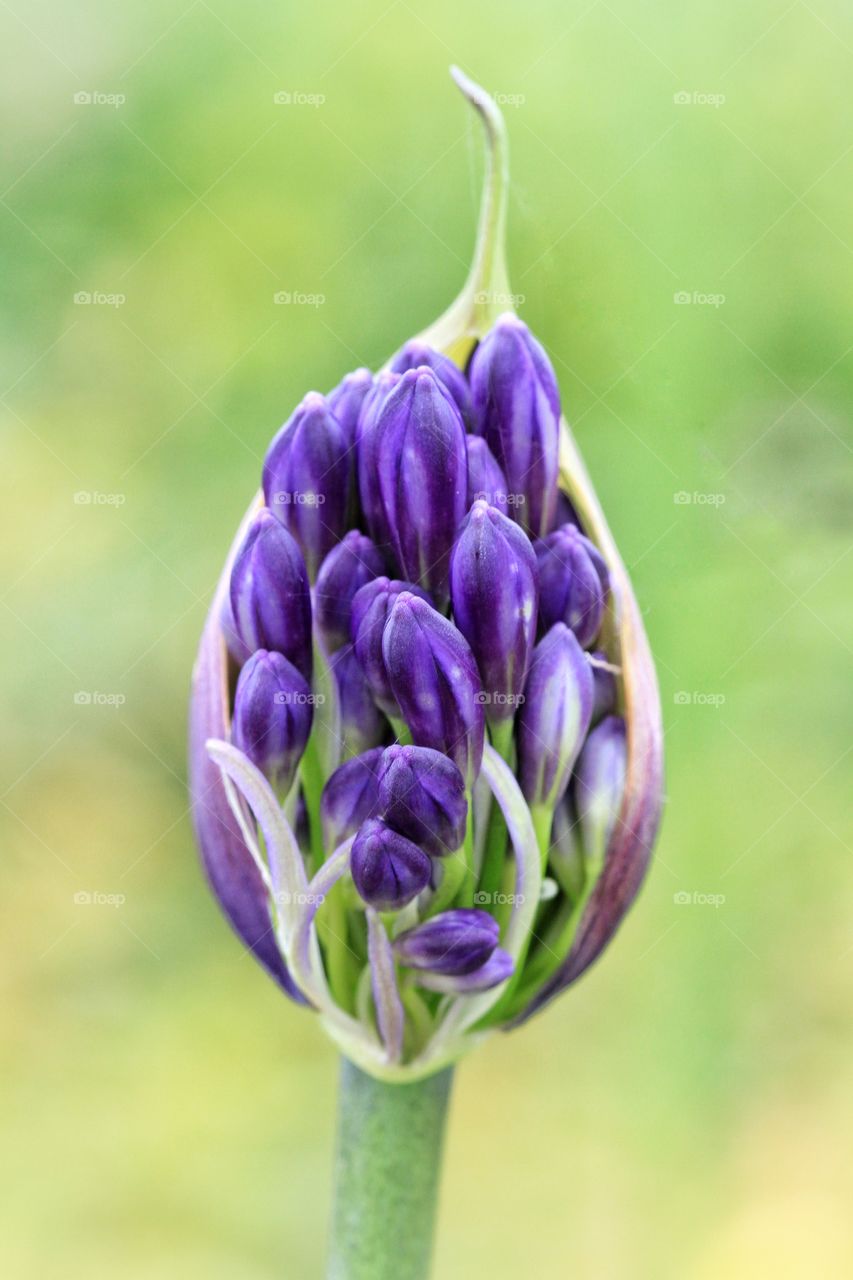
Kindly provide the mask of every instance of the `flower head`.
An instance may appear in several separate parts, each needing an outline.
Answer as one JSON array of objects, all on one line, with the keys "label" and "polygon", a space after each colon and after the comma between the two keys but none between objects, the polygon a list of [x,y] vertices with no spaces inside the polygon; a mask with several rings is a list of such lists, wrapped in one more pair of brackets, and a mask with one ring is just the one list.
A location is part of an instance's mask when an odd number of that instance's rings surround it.
[{"label": "flower head", "polygon": [[490,1027],[518,1025],[581,975],[606,946],[640,886],[657,830],[662,795],[660,715],[654,669],[630,582],[566,423],[553,367],[537,337],[505,308],[503,123],[493,99],[459,75],[458,82],[485,120],[495,159],[489,168],[480,239],[471,276],[457,302],[425,334],[404,344],[386,371],[356,369],[325,397],[310,392],[273,439],[264,463],[262,492],[238,533],[202,638],[192,695],[190,764],[195,826],[208,879],[237,933],[283,990],[315,1010],[344,1054],[366,1071],[395,1082],[417,1079],[453,1062]]}]

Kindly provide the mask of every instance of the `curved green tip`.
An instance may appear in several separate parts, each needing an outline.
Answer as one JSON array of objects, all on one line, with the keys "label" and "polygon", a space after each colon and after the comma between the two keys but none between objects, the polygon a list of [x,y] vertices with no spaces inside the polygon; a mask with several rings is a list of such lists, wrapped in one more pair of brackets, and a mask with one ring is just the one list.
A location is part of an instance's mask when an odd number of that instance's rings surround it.
[{"label": "curved green tip", "polygon": [[489,329],[500,314],[513,309],[506,260],[506,230],[509,181],[508,139],[503,115],[493,97],[455,66],[451,66],[450,73],[455,83],[480,116],[484,126],[486,146],[486,165],[477,234],[472,263],[467,279],[458,297],[436,322],[419,337],[464,365],[474,345]]}]

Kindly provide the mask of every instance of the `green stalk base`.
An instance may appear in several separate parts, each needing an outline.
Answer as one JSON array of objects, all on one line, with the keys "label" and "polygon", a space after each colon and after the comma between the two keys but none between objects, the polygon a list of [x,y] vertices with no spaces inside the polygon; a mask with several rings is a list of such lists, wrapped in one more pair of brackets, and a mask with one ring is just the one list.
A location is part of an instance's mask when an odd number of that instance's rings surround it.
[{"label": "green stalk base", "polygon": [[426,1280],[429,1271],[444,1127],[452,1077],[451,1068],[416,1083],[399,1085],[378,1081],[344,1059],[342,1063],[335,1172],[335,1190],[327,1280]]}]

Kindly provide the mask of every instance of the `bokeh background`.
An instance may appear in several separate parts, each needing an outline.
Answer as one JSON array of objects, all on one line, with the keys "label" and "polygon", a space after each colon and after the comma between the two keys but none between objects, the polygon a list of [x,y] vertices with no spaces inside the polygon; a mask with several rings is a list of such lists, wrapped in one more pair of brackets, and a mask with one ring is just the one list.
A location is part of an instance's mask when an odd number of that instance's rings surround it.
[{"label": "bokeh background", "polygon": [[449,1135],[435,1275],[447,1280],[568,1275],[581,1280],[844,1279],[852,1275],[853,868],[850,857],[851,449],[853,226],[853,14],[840,0],[698,3],[536,0],[526,5],[190,0],[125,3],[4,0],[2,196],[2,735],[3,1150],[0,1178],[0,1266],[15,1280],[263,1280],[320,1275],[329,1196],[337,1064],[316,1024],[284,1000],[229,934],[197,871],[185,796],[185,712],[193,651],[220,563],[257,480],[265,443],[307,388],[328,389],[350,366],[377,365],[443,308],[462,282],[473,237],[481,164],[478,126],[446,75],[454,61],[504,99],[514,156],[509,259],[522,313],[552,353],[577,436],[636,584],[660,668],[670,793],[659,853],[643,895],[612,949],[570,995],[516,1035],[494,1038],[459,1070]]}]

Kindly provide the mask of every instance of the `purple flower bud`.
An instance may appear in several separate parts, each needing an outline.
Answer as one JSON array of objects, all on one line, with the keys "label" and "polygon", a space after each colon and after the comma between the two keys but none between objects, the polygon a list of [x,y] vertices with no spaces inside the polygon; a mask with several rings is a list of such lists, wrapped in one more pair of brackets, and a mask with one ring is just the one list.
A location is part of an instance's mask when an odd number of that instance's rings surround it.
[{"label": "purple flower bud", "polygon": [[511,956],[501,948],[496,948],[489,959],[480,967],[467,974],[457,975],[440,974],[432,971],[420,973],[418,977],[419,986],[444,994],[469,994],[489,989],[507,980],[514,972],[514,963]]},{"label": "purple flower bud", "polygon": [[363,823],[353,843],[351,857],[351,870],[356,889],[367,904],[381,911],[397,910],[411,901],[430,883],[431,863],[427,854],[405,837],[394,831],[380,820],[371,818]]},{"label": "purple flower bud", "polygon": [[310,686],[298,670],[280,653],[257,650],[243,667],[237,682],[232,727],[232,741],[269,779],[281,793],[289,792],[310,733],[313,711]]},{"label": "purple flower bud", "polygon": [[458,536],[451,556],[451,595],[454,620],[471,647],[478,666],[486,699],[487,718],[492,722],[512,718],[524,686],[535,638],[537,618],[537,565],[534,550],[522,528],[482,500],[476,500]]},{"label": "purple flower bud", "polygon": [[305,562],[295,540],[268,510],[262,510],[251,524],[235,561],[230,582],[230,600],[234,627],[241,642],[251,651],[266,649],[282,653],[309,680],[312,668],[311,603]]},{"label": "purple flower bud", "polygon": [[326,846],[329,854],[343,841],[356,832],[367,819],[373,817],[377,811],[379,763],[382,755],[382,748],[375,748],[352,758],[337,768],[325,784],[321,800],[321,818]]},{"label": "purple flower bud", "polygon": [[[606,715],[611,714],[615,710],[617,702],[617,685],[615,672],[609,668],[611,664],[607,656],[603,651],[598,650],[590,653],[594,687],[594,697],[592,719],[591,723],[595,725]],[[607,666],[598,665],[607,663]]]},{"label": "purple flower bud", "polygon": [[593,544],[575,526],[566,525],[535,545],[539,567],[540,615],[545,631],[559,620],[571,628],[584,649],[593,643],[600,629],[608,592],[608,575],[602,559]]},{"label": "purple flower bud", "polygon": [[[449,557],[456,529],[465,512],[467,477],[464,424],[454,402],[433,373],[424,368],[406,372],[388,396],[374,422],[361,438],[370,441],[370,464],[376,467],[379,508],[371,511],[362,485],[362,500],[370,532],[379,545],[387,538],[402,575],[430,591],[439,602],[446,598]],[[363,482],[365,458],[359,458],[360,477]]]},{"label": "purple flower bud", "polygon": [[360,754],[381,744],[389,730],[388,722],[375,703],[361,665],[352,646],[347,646],[337,651],[331,664],[336,682],[340,709],[341,733],[346,751],[352,754]]},{"label": "purple flower bud", "polygon": [[354,455],[344,429],[331,411],[325,398],[317,392],[310,392],[270,444],[263,467],[263,487],[266,503],[278,520],[294,535],[302,550],[312,580],[322,559],[346,531]]},{"label": "purple flower bud", "polygon": [[581,525],[573,504],[566,494],[560,489],[558,489],[556,505],[549,532],[553,532],[565,525],[572,525],[580,529]]},{"label": "purple flower bud", "polygon": [[452,360],[419,340],[411,340],[398,352],[391,362],[390,370],[402,374],[409,370],[424,367],[430,368],[450,394],[456,404],[465,423],[470,422],[471,406],[470,390],[464,375]]},{"label": "purple flower bud", "polygon": [[485,911],[477,909],[453,909],[440,914],[398,936],[393,945],[397,958],[407,967],[441,974],[460,975],[469,974],[487,962],[498,944],[499,926],[496,920]]},{"label": "purple flower bud", "polygon": [[373,387],[365,397],[358,421],[356,435],[356,453],[357,485],[361,508],[366,524],[376,544],[384,551],[391,552],[390,530],[380,493],[376,446],[376,427],[379,416],[390,393],[399,383],[402,375],[384,371],[377,376]]},{"label": "purple flower bud", "polygon": [[548,853],[548,867],[551,874],[563,890],[573,900],[578,901],[582,892],[586,876],[583,853],[580,847],[576,815],[568,793],[554,811],[550,847]]},{"label": "purple flower bud", "polygon": [[328,553],[319,570],[314,593],[314,611],[316,622],[328,651],[332,653],[350,642],[350,616],[353,597],[362,586],[383,573],[384,565],[381,555],[369,538],[353,529]]},{"label": "purple flower bud", "polygon": [[355,652],[373,697],[385,713],[392,716],[399,716],[400,712],[389,682],[382,650],[382,636],[393,604],[402,591],[412,593],[428,601],[426,594],[412,584],[380,577],[360,588],[353,599],[351,613],[351,633]]},{"label": "purple flower bud", "polygon": [[479,675],[468,643],[457,628],[428,604],[409,592],[398,595],[383,633],[382,652],[391,689],[415,742],[443,752],[454,760],[469,788],[479,772],[484,744],[483,694]]},{"label": "purple flower bud", "polygon": [[483,499],[506,515],[510,514],[508,499],[506,478],[483,437],[474,435],[466,435],[467,467],[467,504],[469,508],[478,499]]},{"label": "purple flower bud", "polygon": [[421,847],[432,856],[438,857],[455,852],[464,840],[468,807],[464,779],[454,762],[441,752],[424,747],[393,745],[384,750],[379,771],[379,811],[389,825]]},{"label": "purple flower bud", "polygon": [[560,404],[555,374],[546,353],[521,320],[510,314],[501,317],[473,354],[470,372],[475,429],[486,439],[506,477],[509,490],[520,499],[515,516],[533,537],[542,536],[550,526],[557,498],[558,448]]},{"label": "purple flower bud", "polygon": [[362,367],[346,375],[343,379],[326,397],[328,407],[337,419],[344,431],[349,446],[355,443],[359,417],[366,397],[373,387],[374,383],[373,375],[369,369]]},{"label": "purple flower bud", "polygon": [[605,718],[589,735],[579,757],[574,785],[574,798],[583,845],[586,856],[597,861],[603,860],[621,804],[625,786],[627,757],[625,724],[623,718],[611,715]]},{"label": "purple flower bud", "polygon": [[251,651],[244,643],[238,634],[229,595],[225,595],[222,605],[220,623],[228,651],[235,663],[241,667],[251,655]]},{"label": "purple flower bud", "polygon": [[529,804],[554,808],[564,794],[574,765],[590,724],[593,699],[593,679],[588,659],[571,630],[564,623],[556,623],[534,649],[522,706],[518,718],[518,771],[522,790]]}]

